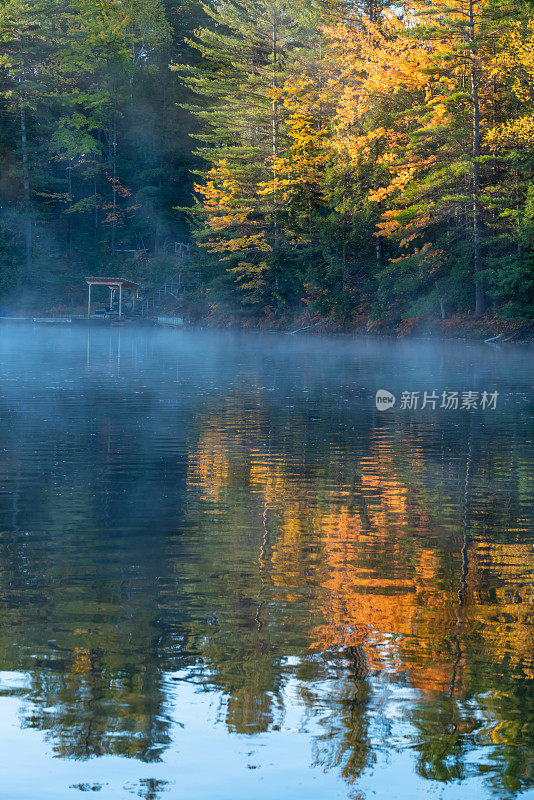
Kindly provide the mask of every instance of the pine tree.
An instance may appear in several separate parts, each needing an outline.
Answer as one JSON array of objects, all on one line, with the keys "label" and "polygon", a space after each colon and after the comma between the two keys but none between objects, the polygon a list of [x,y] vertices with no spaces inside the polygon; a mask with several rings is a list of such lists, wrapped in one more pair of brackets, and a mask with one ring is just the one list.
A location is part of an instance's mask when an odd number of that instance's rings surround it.
[{"label": "pine tree", "polygon": [[18,130],[18,172],[20,176],[20,191],[19,198],[25,244],[25,262],[27,273],[32,267],[32,187],[35,173],[38,169],[38,143],[32,135],[32,120],[39,111],[43,111],[43,101],[53,93],[53,87],[48,69],[48,63],[62,43],[63,37],[62,25],[67,14],[59,0],[7,0],[0,9],[0,66],[2,77],[1,92],[6,110],[13,118],[13,124]]},{"label": "pine tree", "polygon": [[226,0],[212,10],[206,9],[212,20],[211,26],[202,28],[193,44],[202,56],[202,66],[179,70],[184,81],[198,95],[199,103],[194,110],[204,129],[197,135],[202,144],[197,153],[211,166],[206,185],[196,185],[201,199],[197,209],[197,219],[203,219],[196,232],[197,242],[211,252],[221,254],[220,259],[241,285],[247,300],[256,302],[279,296],[279,262],[284,244],[282,219],[283,209],[279,171],[283,154],[288,146],[287,113],[282,101],[284,84],[303,50],[310,47],[320,35],[317,29],[320,6],[304,6],[298,2],[290,7],[279,0],[252,0],[242,5]]}]

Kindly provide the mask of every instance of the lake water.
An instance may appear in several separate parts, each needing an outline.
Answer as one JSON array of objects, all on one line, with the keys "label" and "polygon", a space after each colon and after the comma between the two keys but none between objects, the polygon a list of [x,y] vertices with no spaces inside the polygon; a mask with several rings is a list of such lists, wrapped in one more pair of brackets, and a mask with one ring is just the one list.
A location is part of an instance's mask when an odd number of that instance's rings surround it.
[{"label": "lake water", "polygon": [[[4,327],[0,328],[0,797],[15,800],[75,800],[91,792],[103,800],[139,797],[149,800],[291,800],[534,797],[534,355],[529,347],[317,338],[187,331],[84,330]],[[398,399],[389,411],[376,409],[375,393],[384,388]]]}]

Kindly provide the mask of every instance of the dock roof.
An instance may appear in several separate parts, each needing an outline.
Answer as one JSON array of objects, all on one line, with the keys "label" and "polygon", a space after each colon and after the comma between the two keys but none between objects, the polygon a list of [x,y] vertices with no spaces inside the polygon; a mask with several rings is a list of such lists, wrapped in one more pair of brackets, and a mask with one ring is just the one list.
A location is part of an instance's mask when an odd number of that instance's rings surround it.
[{"label": "dock roof", "polygon": [[121,286],[125,289],[138,289],[139,284],[128,279],[120,277],[112,277],[90,276],[85,278],[85,280],[88,285],[104,285],[109,287],[118,288]]}]

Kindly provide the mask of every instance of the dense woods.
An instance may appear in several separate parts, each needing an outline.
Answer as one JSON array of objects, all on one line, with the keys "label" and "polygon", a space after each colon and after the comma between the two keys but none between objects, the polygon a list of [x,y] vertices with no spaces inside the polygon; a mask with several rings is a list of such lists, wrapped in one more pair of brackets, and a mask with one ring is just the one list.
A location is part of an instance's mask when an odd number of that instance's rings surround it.
[{"label": "dense woods", "polygon": [[[0,291],[2,295],[79,300],[80,275],[122,271],[155,285],[181,266],[197,270],[203,278],[195,300],[200,313],[227,312],[237,319],[272,320],[308,312],[311,319],[329,316],[340,320],[472,316],[496,310],[505,317],[531,319],[534,287],[534,11],[527,4],[502,0],[412,0],[408,3],[253,0],[201,3],[191,0],[6,0],[0,10]],[[176,242],[192,244],[189,265],[176,260]]]},{"label": "dense woods", "polygon": [[128,0],[124,2],[37,0],[13,0],[0,7],[1,81],[0,85],[1,211],[1,288],[4,293],[19,283],[47,294],[60,288],[66,296],[78,290],[80,275],[111,270],[132,271],[127,261],[150,254],[150,262],[138,267],[149,274],[166,268],[156,262],[164,258],[171,240],[187,238],[186,222],[172,210],[177,203],[188,203],[191,195],[191,150],[183,106],[184,92],[167,66],[178,54],[185,57],[184,36],[192,29],[198,9],[157,0]]}]

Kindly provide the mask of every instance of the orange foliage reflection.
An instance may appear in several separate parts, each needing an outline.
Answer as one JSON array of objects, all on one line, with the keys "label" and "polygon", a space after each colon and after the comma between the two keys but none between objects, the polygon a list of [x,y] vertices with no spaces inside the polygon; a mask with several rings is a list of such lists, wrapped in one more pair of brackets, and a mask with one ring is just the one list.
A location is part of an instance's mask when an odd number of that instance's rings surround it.
[{"label": "orange foliage reflection", "polygon": [[217,501],[225,497],[233,481],[245,485],[258,504],[258,519],[264,530],[264,541],[270,541],[268,557],[262,544],[259,564],[263,581],[279,590],[277,598],[287,603],[310,603],[308,638],[312,649],[364,648],[368,669],[406,675],[412,686],[426,694],[438,691],[453,695],[468,687],[470,662],[481,659],[499,673],[500,666],[529,678],[534,677],[534,595],[530,580],[534,567],[534,552],[530,544],[484,541],[474,535],[464,520],[466,508],[459,509],[454,527],[441,528],[439,503],[431,497],[423,478],[424,455],[415,434],[402,439],[402,453],[380,428],[369,432],[369,445],[357,464],[340,464],[341,478],[326,478],[319,465],[303,467],[269,448],[262,433],[261,412],[228,406],[213,409],[213,415],[203,423],[199,443],[190,460],[189,486],[199,488],[204,498]]}]

